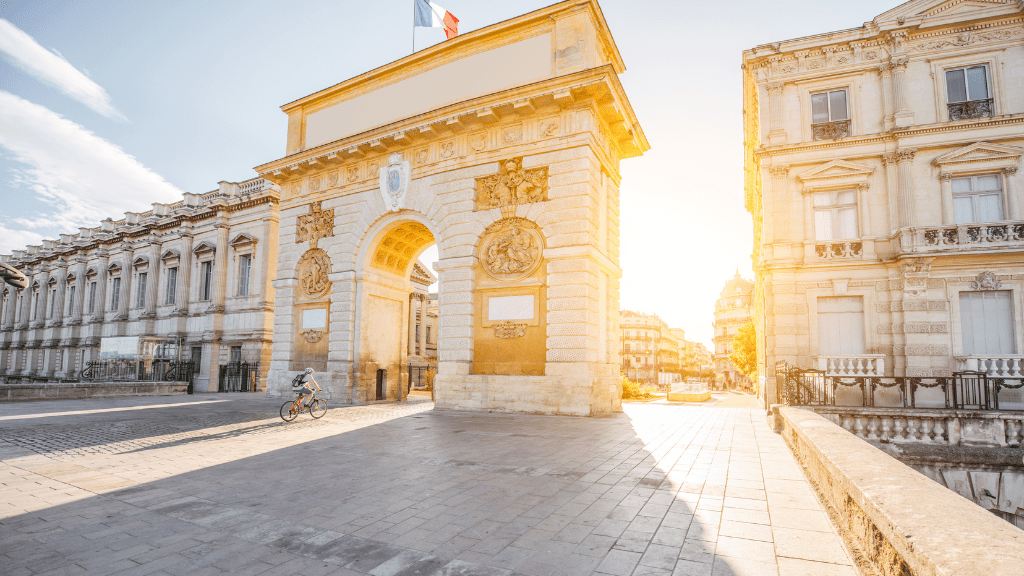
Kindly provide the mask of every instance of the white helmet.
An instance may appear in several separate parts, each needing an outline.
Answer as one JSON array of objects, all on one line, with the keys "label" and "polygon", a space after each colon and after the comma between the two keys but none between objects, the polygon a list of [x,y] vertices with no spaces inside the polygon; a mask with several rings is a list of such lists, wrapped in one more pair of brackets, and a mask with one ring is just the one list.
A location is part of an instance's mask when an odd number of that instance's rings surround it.
[{"label": "white helmet", "polygon": [[305,373],[308,374],[312,374],[314,371],[311,367],[307,367],[305,370]]}]

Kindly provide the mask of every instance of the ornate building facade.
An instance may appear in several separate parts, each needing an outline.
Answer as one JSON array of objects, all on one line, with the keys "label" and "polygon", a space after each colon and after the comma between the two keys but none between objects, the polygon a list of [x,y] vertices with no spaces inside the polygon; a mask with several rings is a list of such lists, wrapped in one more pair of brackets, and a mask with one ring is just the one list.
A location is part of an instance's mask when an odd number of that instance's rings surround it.
[{"label": "ornate building facade", "polygon": [[[995,375],[1020,375],[1024,337],[1024,218],[1018,169],[1024,150],[1024,13],[1017,0],[913,0],[884,13],[859,28],[762,45],[743,53],[746,176],[746,206],[754,218],[755,299],[762,377],[772,376],[776,360],[839,375],[942,376],[961,370],[980,370]],[[774,378],[768,377],[767,402],[776,401]]]},{"label": "ornate building facade", "polygon": [[740,327],[751,321],[754,289],[753,283],[741,277],[737,271],[734,277],[725,284],[715,305],[714,324],[714,367],[717,380],[731,387],[740,386],[748,382],[749,378],[734,366],[730,357],[733,350],[733,340],[738,333]]},{"label": "ornate building facade", "polygon": [[99,360],[101,339],[127,335],[180,340],[182,359],[193,361],[195,391],[218,391],[219,367],[233,362],[259,363],[265,376],[271,349],[274,292],[270,284],[277,255],[279,190],[269,182],[258,178],[239,183],[221,182],[218,189],[205,194],[186,193],[182,201],[170,204],[154,203],[152,211],[125,214],[122,220],[105,219],[97,228],[86,228],[0,258],[27,275],[31,285],[21,292],[8,285],[0,289],[0,377],[75,380],[89,363]]}]

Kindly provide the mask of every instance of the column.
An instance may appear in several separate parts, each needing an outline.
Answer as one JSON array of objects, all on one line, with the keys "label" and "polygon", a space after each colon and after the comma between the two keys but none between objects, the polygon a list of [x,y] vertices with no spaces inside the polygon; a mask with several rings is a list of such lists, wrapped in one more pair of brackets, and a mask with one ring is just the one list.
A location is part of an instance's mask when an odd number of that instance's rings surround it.
[{"label": "column", "polygon": [[65,295],[67,288],[67,262],[62,259],[58,261],[56,292],[54,300],[52,313],[53,317],[52,325],[59,326],[63,324]]},{"label": "column", "polygon": [[416,302],[417,295],[414,291],[410,296],[409,301],[409,317],[408,340],[408,355],[412,356],[416,354],[415,338],[416,332],[416,317],[417,319]]},{"label": "column", "polygon": [[904,127],[913,125],[914,121],[912,112],[909,101],[909,91],[906,79],[906,67],[909,59],[905,57],[890,60],[893,67],[893,86],[895,105],[895,125],[898,127]]},{"label": "column", "polygon": [[25,272],[28,280],[28,284],[26,288],[20,291],[21,298],[20,307],[20,311],[18,317],[18,328],[27,329],[30,324],[30,319],[29,315],[31,307],[32,286],[35,281],[36,275],[27,270]]},{"label": "column", "polygon": [[193,240],[191,235],[182,235],[181,240],[179,266],[177,277],[177,284],[175,294],[175,315],[188,315],[189,303],[191,298],[190,289],[190,276],[192,257],[192,248]]},{"label": "column", "polygon": [[913,193],[912,162],[917,148],[905,148],[897,150],[897,164],[898,186],[897,205],[899,228],[905,228],[913,225]]},{"label": "column", "polygon": [[882,63],[879,67],[877,72],[881,80],[884,116],[883,118],[886,131],[890,131],[894,126],[894,100],[892,80],[892,63]]},{"label": "column", "polygon": [[117,313],[117,320],[124,320],[128,318],[132,280],[134,253],[134,249],[128,246],[126,250],[123,254],[124,259],[122,267],[120,292]]},{"label": "column", "polygon": [[48,285],[50,276],[50,270],[43,270],[39,282],[39,292],[37,306],[33,322],[38,321],[40,326],[44,324],[47,318],[48,302],[48,293],[49,289]]},{"label": "column", "polygon": [[158,243],[153,243],[151,246],[148,277],[146,289],[146,295],[144,315],[148,317],[155,317],[158,296],[159,292],[158,289],[160,278],[161,263],[160,256],[162,246]]},{"label": "column", "polygon": [[229,263],[229,252],[228,248],[229,238],[229,228],[223,218],[219,224],[218,231],[217,252],[215,256],[215,278],[213,296],[213,310],[216,312],[223,312],[225,304],[227,275]]},{"label": "column", "polygon": [[100,255],[97,265],[98,272],[96,277],[97,287],[96,298],[92,314],[92,320],[102,322],[104,318],[106,307],[106,289],[108,278],[109,254],[103,250]]},{"label": "column", "polygon": [[802,191],[803,201],[803,216],[804,226],[803,230],[804,252],[804,261],[814,260],[815,256],[815,240],[814,217],[812,197],[813,192],[813,188],[806,188]]},{"label": "column", "polygon": [[769,113],[770,119],[769,145],[783,144],[786,140],[786,134],[784,126],[783,109],[783,103],[782,98],[784,83],[780,82],[767,83],[767,89],[769,97]]},{"label": "column", "polygon": [[1017,220],[1021,219],[1021,214],[1018,197],[1017,197],[1014,184],[1017,167],[1008,167],[1003,169],[1008,212],[1010,220]]},{"label": "column", "polygon": [[941,202],[942,216],[942,225],[953,225],[955,221],[951,184],[952,175],[949,173],[940,173]]},{"label": "column", "polygon": [[420,311],[419,334],[419,338],[418,355],[422,357],[426,357],[426,336],[427,314],[427,297],[425,294],[420,296]]},{"label": "column", "polygon": [[886,195],[888,199],[889,227],[889,236],[899,228],[898,212],[897,210],[896,199],[898,195],[898,179],[896,163],[897,156],[895,151],[890,151],[882,154],[882,162],[886,172]]},{"label": "column", "polygon": [[71,303],[71,320],[73,324],[80,324],[82,320],[85,299],[88,288],[88,282],[86,276],[86,262],[84,258],[80,257],[76,259],[76,269],[75,273],[77,289],[75,298]]}]

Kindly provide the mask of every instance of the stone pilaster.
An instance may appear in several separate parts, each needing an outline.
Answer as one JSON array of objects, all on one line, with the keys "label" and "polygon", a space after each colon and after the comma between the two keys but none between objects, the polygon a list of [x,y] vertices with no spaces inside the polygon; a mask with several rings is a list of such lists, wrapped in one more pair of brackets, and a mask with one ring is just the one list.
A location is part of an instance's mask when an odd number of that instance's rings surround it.
[{"label": "stone pilaster", "polygon": [[416,303],[417,295],[415,292],[410,294],[409,299],[409,317],[408,340],[408,355],[416,355],[416,350],[415,342],[416,338],[416,322],[417,316]]},{"label": "stone pilaster", "polygon": [[907,127],[914,125],[914,114],[911,108],[909,94],[909,89],[906,78],[906,67],[908,63],[908,58],[904,57],[891,59],[891,63],[893,67],[893,87],[895,104],[894,121],[896,127]]},{"label": "stone pilaster", "polygon": [[183,234],[180,243],[180,254],[177,278],[177,285],[175,291],[175,314],[180,316],[187,315],[191,296],[190,289],[190,275],[193,256],[192,251],[193,239],[190,234]]},{"label": "stone pilaster", "polygon": [[914,216],[912,164],[917,148],[903,148],[896,151],[898,183],[897,203],[898,219],[898,229],[914,226]]},{"label": "stone pilaster", "polygon": [[419,342],[417,355],[424,357],[426,356],[426,337],[427,315],[427,298],[425,294],[420,297],[420,320],[418,330]]},{"label": "stone pilaster", "polygon": [[941,205],[942,213],[942,225],[951,225],[955,223],[955,214],[953,205],[952,188],[951,183],[952,175],[949,173],[942,173],[939,175],[940,183]]},{"label": "stone pilaster", "polygon": [[883,119],[884,127],[885,131],[890,131],[895,125],[894,115],[895,111],[892,77],[892,63],[884,63],[879,66],[878,71],[882,88],[882,101],[884,114]]},{"label": "stone pilaster", "polygon": [[223,312],[225,305],[227,282],[227,277],[230,257],[228,248],[229,238],[229,227],[224,220],[218,225],[217,232],[217,253],[215,259],[214,281],[213,296],[212,300],[214,312]]},{"label": "stone pilaster", "polygon": [[67,285],[68,264],[64,259],[58,260],[56,291],[53,304],[52,317],[50,324],[53,326],[60,326],[64,324],[65,297]]},{"label": "stone pilaster", "polygon": [[92,313],[92,321],[99,322],[103,321],[107,304],[106,301],[106,291],[108,276],[109,256],[106,251],[102,251],[99,256],[99,259],[97,264],[98,270],[96,279],[97,283],[97,292]]},{"label": "stone pilaster", "polygon": [[123,262],[121,276],[121,283],[117,313],[117,320],[127,320],[129,313],[133,270],[134,248],[127,244],[123,253]]},{"label": "stone pilaster", "polygon": [[1017,195],[1015,183],[1017,170],[1017,167],[1013,167],[1008,167],[1003,170],[1004,175],[1005,191],[1007,200],[1008,214],[1010,220],[1018,220],[1022,218],[1019,199]]},{"label": "stone pilaster", "polygon": [[786,133],[784,124],[783,107],[783,96],[784,82],[772,82],[767,85],[767,89],[769,97],[769,116],[770,122],[769,145],[777,145],[786,143]]}]

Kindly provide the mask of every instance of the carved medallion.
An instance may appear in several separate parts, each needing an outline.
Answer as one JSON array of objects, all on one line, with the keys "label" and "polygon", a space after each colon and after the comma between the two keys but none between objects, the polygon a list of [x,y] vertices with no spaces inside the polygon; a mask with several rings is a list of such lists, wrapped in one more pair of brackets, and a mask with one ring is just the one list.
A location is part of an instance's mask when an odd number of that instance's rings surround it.
[{"label": "carved medallion", "polygon": [[334,235],[334,209],[322,210],[320,200],[310,204],[310,212],[305,215],[300,215],[297,220],[297,230],[296,232],[297,242],[309,241],[311,250],[317,248],[317,243],[320,238],[330,237]]},{"label": "carved medallion", "polygon": [[986,271],[979,274],[976,279],[970,282],[969,287],[972,290],[998,290],[1002,288],[1002,283],[995,274],[990,271]]},{"label": "carved medallion", "polygon": [[327,178],[327,183],[328,187],[333,187],[337,185],[338,179],[338,172],[336,171],[330,173]]},{"label": "carved medallion", "polygon": [[548,168],[522,169],[523,157],[516,157],[506,160],[499,161],[500,170],[499,174],[476,179],[477,187],[477,210],[487,209],[497,207],[516,206],[522,204],[544,201],[548,200]]},{"label": "carved medallion", "polygon": [[323,335],[323,331],[310,329],[300,333],[305,338],[308,343],[318,343],[322,339]]},{"label": "carved medallion", "polygon": [[331,286],[328,276],[331,270],[331,264],[330,259],[326,252],[321,249],[313,248],[305,252],[299,261],[299,280],[301,294],[307,297],[315,298],[323,295]]},{"label": "carved medallion", "polygon": [[519,323],[515,323],[511,321],[507,321],[494,325],[494,331],[495,337],[502,339],[511,339],[523,337],[526,332],[527,324]]},{"label": "carved medallion", "polygon": [[540,127],[540,132],[543,137],[550,137],[556,134],[559,130],[560,124],[557,118],[551,118],[541,122]]},{"label": "carved medallion", "polygon": [[315,176],[310,178],[310,190],[313,192],[320,191],[320,186],[321,180],[319,176]]},{"label": "carved medallion", "polygon": [[497,281],[516,281],[533,273],[540,264],[543,247],[543,239],[535,224],[523,218],[504,218],[487,227],[481,245],[479,259],[486,273]]},{"label": "carved medallion", "polygon": [[523,133],[522,125],[516,125],[505,128],[502,133],[502,139],[504,144],[508,145],[520,143],[522,141]]},{"label": "carved medallion", "polygon": [[348,169],[347,174],[347,182],[352,183],[358,180],[359,175],[358,166],[353,166]]},{"label": "carved medallion", "polygon": [[455,142],[452,140],[440,143],[440,157],[446,159],[452,157],[454,154],[454,150]]},{"label": "carved medallion", "polygon": [[468,141],[470,148],[475,151],[479,152],[485,149],[487,141],[487,137],[486,133],[481,133],[469,135]]},{"label": "carved medallion", "polygon": [[402,153],[395,153],[390,155],[387,166],[379,169],[379,189],[388,210],[396,212],[404,208],[404,203],[409,186],[411,169],[409,161],[403,161]]}]

